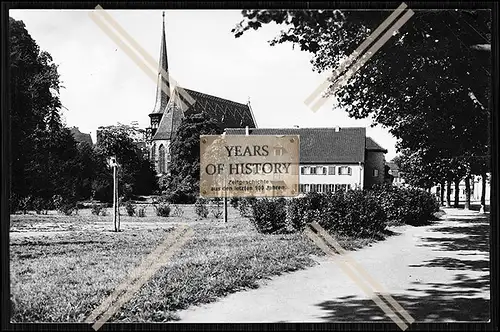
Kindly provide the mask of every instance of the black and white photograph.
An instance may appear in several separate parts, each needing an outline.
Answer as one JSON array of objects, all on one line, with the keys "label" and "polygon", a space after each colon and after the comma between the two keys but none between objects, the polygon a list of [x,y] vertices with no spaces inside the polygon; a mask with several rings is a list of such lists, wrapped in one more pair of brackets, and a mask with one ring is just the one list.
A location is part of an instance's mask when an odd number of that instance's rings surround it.
[{"label": "black and white photograph", "polygon": [[151,8],[117,8],[98,2],[86,8],[9,8],[6,40],[6,113],[8,136],[6,217],[8,274],[6,292],[10,325],[29,323],[77,323],[97,331],[121,323],[287,323],[384,324],[393,330],[410,330],[418,324],[449,323],[477,323],[498,330],[493,313],[493,292],[497,247],[495,189],[494,93],[496,26],[493,6],[417,6],[411,2],[361,7],[334,5],[285,9],[261,6],[225,9],[182,8],[181,4]]}]

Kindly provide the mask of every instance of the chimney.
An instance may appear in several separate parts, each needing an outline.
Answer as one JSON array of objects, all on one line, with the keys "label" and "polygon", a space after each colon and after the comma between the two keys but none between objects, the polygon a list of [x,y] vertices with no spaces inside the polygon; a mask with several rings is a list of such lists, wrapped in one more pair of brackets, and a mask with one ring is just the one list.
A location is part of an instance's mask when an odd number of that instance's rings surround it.
[{"label": "chimney", "polygon": [[338,126],[335,127],[335,132],[339,132],[340,131],[340,127]]}]

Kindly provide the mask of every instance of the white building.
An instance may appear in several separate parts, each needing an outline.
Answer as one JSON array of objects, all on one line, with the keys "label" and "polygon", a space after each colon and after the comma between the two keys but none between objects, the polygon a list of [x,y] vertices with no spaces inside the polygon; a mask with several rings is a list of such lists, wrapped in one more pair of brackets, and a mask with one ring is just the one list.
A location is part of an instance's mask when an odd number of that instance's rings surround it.
[{"label": "white building", "polygon": [[[336,128],[255,128],[249,129],[249,135],[300,135],[300,172],[299,176],[300,192],[327,192],[342,189],[352,189],[369,188],[375,184],[380,184],[384,182],[384,172],[385,160],[384,155],[387,151],[366,135],[366,128],[362,127]],[[229,128],[225,130],[227,135],[245,135],[245,128]]]}]

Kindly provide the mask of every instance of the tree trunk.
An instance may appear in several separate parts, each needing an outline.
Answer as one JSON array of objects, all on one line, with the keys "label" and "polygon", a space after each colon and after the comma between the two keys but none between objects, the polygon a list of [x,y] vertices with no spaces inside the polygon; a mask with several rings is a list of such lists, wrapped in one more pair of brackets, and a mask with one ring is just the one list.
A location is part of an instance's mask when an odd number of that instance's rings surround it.
[{"label": "tree trunk", "polygon": [[440,184],[440,205],[443,206],[444,206],[444,191],[445,183],[443,180]]},{"label": "tree trunk", "polygon": [[447,207],[451,207],[451,182],[449,179],[446,183],[446,205]]},{"label": "tree trunk", "polygon": [[470,210],[471,192],[470,182],[471,178],[470,175],[467,175],[465,179],[465,189],[466,195],[465,206],[465,210]]},{"label": "tree trunk", "polygon": [[486,174],[482,174],[481,177],[482,181],[481,196],[481,205],[484,206],[485,206],[485,202],[486,186],[486,182],[487,176]]},{"label": "tree trunk", "polygon": [[458,179],[454,181],[454,207],[457,208],[458,208],[459,204],[459,189],[460,179]]}]

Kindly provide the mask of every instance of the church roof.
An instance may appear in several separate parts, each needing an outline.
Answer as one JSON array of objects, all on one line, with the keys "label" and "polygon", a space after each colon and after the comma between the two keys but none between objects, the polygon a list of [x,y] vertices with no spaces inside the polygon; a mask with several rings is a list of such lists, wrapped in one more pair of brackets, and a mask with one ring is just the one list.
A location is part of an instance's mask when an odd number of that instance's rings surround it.
[{"label": "church roof", "polygon": [[176,86],[172,94],[172,97],[166,107],[157,130],[152,140],[165,139],[171,139],[177,130],[182,120],[183,116],[195,113],[201,112],[205,113],[218,124],[221,130],[231,127],[246,127],[255,128],[256,124],[251,107],[247,104],[243,104],[229,100],[192,90],[183,88],[183,89],[192,99],[193,103],[189,103]]},{"label": "church roof", "polygon": [[178,94],[175,88],[172,97],[166,106],[159,124],[155,134],[152,139],[155,140],[168,140],[172,139],[181,123],[184,116],[184,112],[176,101],[178,100]]},{"label": "church roof", "polygon": [[[165,27],[165,15],[163,12],[163,28],[162,33],[155,105],[151,114],[161,114],[161,118],[152,140],[157,140],[172,139],[181,123],[184,115],[201,112],[205,113],[218,124],[221,130],[230,127],[243,127],[247,126],[253,128],[257,126],[253,113],[249,105],[239,103],[192,90],[179,87],[168,77],[168,69]],[[171,92],[169,97],[166,91]]]},{"label": "church roof", "polygon": [[166,91],[170,91],[170,87],[168,71],[168,67],[167,52],[166,44],[165,21],[165,15],[163,12],[163,26],[161,42],[160,51],[159,64],[157,78],[157,87],[155,103],[153,111],[150,113],[163,113],[167,105],[169,100],[169,96]]},{"label": "church roof", "polygon": [[[267,128],[249,129],[249,135],[300,135],[300,163],[353,163],[364,162],[365,158],[366,136],[366,128],[362,127],[350,127],[348,128],[340,128],[337,132],[335,128]],[[245,135],[245,128],[229,128],[225,130],[227,135]]]}]

